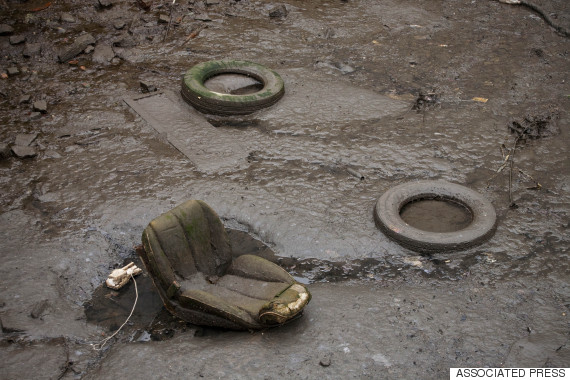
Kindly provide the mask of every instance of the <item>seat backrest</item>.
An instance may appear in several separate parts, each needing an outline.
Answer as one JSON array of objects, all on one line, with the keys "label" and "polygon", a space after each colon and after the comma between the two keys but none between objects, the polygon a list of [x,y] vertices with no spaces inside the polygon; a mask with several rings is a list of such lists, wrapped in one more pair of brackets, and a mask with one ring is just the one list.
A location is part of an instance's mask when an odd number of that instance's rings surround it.
[{"label": "seat backrest", "polygon": [[143,232],[143,244],[147,257],[150,271],[160,280],[164,289],[168,289],[173,281],[182,281],[199,272],[209,275],[222,276],[232,261],[232,253],[228,236],[222,223],[215,211],[204,202],[197,200],[190,200],[152,220]]}]

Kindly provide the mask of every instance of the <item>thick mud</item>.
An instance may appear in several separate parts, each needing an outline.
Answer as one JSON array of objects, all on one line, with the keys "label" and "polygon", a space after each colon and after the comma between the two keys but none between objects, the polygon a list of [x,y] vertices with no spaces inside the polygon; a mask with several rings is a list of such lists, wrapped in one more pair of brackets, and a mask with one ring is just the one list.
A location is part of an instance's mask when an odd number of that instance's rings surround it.
[{"label": "thick mud", "polygon": [[[2,253],[0,315],[2,328],[0,378],[69,378],[199,376],[210,378],[274,378],[286,373],[290,378],[443,378],[456,366],[568,366],[570,182],[568,93],[569,42],[529,9],[488,1],[285,1],[286,16],[269,17],[273,4],[259,1],[198,1],[156,2],[142,1],[56,2],[0,1],[0,60],[0,191],[0,249]],[[282,265],[311,290],[314,298],[302,318],[285,327],[252,334],[203,329],[181,323],[163,312],[144,273],[141,278],[141,308],[123,331],[99,352],[94,345],[113,332],[133,304],[133,285],[115,293],[99,288],[112,269],[133,258],[144,226],[154,217],[190,198],[203,199],[217,211],[227,227],[258,239],[235,239],[234,250],[255,252]],[[466,251],[419,256],[390,240],[375,227],[372,210],[377,199],[389,187],[419,179],[441,179],[471,187],[493,202],[498,214],[498,231],[488,242]],[[235,118],[198,115],[165,94],[179,92],[181,76],[195,63],[224,58],[251,60],[276,70],[285,80],[285,96],[276,105],[251,115]],[[560,25],[570,26],[570,6],[567,0],[535,1]],[[65,63],[57,61],[84,32],[96,41]],[[159,90],[138,101],[155,124],[124,102],[154,87]],[[251,84],[221,82],[224,92],[251,90]]]}]

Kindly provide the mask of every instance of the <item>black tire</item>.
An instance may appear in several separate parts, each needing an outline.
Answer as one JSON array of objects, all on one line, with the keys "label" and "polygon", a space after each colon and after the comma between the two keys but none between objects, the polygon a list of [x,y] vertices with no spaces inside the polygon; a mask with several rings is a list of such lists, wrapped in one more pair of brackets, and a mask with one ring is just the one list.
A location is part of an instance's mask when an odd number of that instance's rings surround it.
[{"label": "black tire", "polygon": [[[284,84],[282,78],[275,72],[261,65],[247,61],[229,60],[218,60],[205,62],[197,65],[188,70],[183,78],[181,93],[184,100],[201,112],[210,114],[223,115],[241,115],[251,113],[274,104],[284,95]],[[204,86],[204,82],[213,76],[226,73],[235,73],[249,76],[263,83],[263,88],[259,91],[252,94],[240,95],[224,94],[212,91]]]},{"label": "black tire", "polygon": [[[374,211],[374,217],[377,225],[388,236],[403,246],[412,250],[423,253],[432,253],[465,249],[479,244],[487,240],[494,234],[496,227],[496,213],[492,204],[476,192],[466,187],[444,181],[419,181],[398,185],[388,190],[378,199]],[[467,208],[472,213],[472,222],[465,228],[458,231],[441,233],[425,231],[413,227],[406,223],[400,216],[401,208],[410,202],[421,199],[430,199],[445,200],[458,203]]]}]

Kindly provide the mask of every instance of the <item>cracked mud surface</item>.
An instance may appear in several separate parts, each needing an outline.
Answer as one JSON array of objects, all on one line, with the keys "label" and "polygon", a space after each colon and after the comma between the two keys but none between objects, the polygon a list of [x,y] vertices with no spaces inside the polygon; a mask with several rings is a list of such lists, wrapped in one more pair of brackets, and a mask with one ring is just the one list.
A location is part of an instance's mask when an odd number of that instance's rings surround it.
[{"label": "cracked mud surface", "polygon": [[[286,18],[269,18],[273,3],[246,0],[226,2],[177,1],[171,26],[158,20],[169,13],[168,2],[155,2],[147,12],[134,2],[116,1],[108,8],[94,2],[42,2],[0,1],[0,23],[13,27],[11,35],[0,35],[0,107],[0,144],[33,147],[33,159],[0,153],[0,249],[2,253],[0,315],[2,326],[0,378],[102,378],[122,376],[145,378],[175,377],[234,378],[443,378],[453,366],[569,366],[569,284],[569,89],[568,80],[569,42],[530,11],[492,1],[455,2],[401,1],[285,1]],[[91,348],[117,325],[88,323],[85,309],[110,271],[135,255],[133,248],[149,220],[190,198],[203,199],[215,209],[228,228],[247,232],[272,248],[236,239],[236,245],[274,260],[308,285],[314,296],[303,317],[284,327],[251,334],[200,328],[169,319],[153,302],[151,286],[140,316],[100,352]],[[282,74],[287,95],[273,107],[244,118],[208,118],[234,155],[235,163],[222,156],[208,156],[212,169],[201,170],[123,102],[123,98],[139,95],[141,80],[163,90],[179,91],[181,75],[194,64],[221,57],[256,61]],[[496,234],[490,241],[466,251],[420,256],[387,239],[374,225],[372,208],[382,192],[397,184],[420,179],[444,179],[476,189],[494,204],[499,220]],[[57,56],[85,31],[95,38],[94,52],[78,54],[70,63],[58,63]],[[133,302],[132,287],[117,294],[103,292],[119,322]],[[570,7],[564,0],[536,2],[562,25],[570,26]],[[516,143],[512,177],[512,197],[518,208],[509,207],[509,167],[497,172]],[[34,102],[46,101],[47,113],[34,111]],[[359,172],[365,179],[356,178],[348,169]]]}]

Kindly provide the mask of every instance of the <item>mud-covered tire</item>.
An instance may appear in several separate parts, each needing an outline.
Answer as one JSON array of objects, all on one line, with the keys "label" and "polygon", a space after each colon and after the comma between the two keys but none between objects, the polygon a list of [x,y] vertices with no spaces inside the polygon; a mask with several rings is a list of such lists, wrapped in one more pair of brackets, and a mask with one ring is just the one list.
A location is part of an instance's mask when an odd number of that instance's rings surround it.
[{"label": "mud-covered tire", "polygon": [[[251,113],[274,104],[284,95],[284,84],[282,78],[274,71],[261,65],[247,61],[229,60],[215,60],[201,63],[189,69],[183,77],[181,93],[185,101],[201,112],[209,114],[224,115],[241,115]],[[204,86],[205,81],[216,75],[229,73],[247,75],[263,83],[263,88],[255,93],[243,95],[224,94],[212,91]]]},{"label": "mud-covered tire", "polygon": [[[496,227],[496,212],[491,203],[478,193],[466,187],[444,181],[419,181],[398,185],[386,191],[378,200],[374,209],[374,216],[377,226],[389,237],[408,249],[423,253],[432,253],[466,249],[479,244],[487,240],[494,234]],[[472,221],[466,228],[457,231],[444,233],[424,231],[413,227],[406,223],[400,216],[401,209],[408,203],[423,199],[429,199],[444,200],[459,203],[471,211]]]}]

